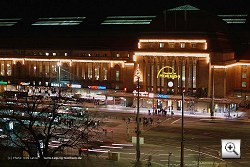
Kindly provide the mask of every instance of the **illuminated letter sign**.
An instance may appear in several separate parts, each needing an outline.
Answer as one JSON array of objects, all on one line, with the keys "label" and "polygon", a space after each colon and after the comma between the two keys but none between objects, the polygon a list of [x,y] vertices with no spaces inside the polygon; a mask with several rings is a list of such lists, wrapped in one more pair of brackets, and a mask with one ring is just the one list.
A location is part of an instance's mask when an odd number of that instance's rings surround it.
[{"label": "illuminated letter sign", "polygon": [[96,90],[106,90],[106,86],[88,86],[89,89]]},{"label": "illuminated letter sign", "polygon": [[[162,77],[160,78],[166,78],[170,79],[181,78],[179,77],[181,76],[176,74],[174,69],[173,68],[169,66],[164,66],[166,67],[162,67],[158,72],[157,77],[158,78]],[[164,72],[164,69],[168,69],[169,70],[166,72]],[[169,72],[170,69],[172,71]]]},{"label": "illuminated letter sign", "polygon": [[162,94],[157,94],[157,98],[161,98],[168,99],[170,97],[168,95]]}]

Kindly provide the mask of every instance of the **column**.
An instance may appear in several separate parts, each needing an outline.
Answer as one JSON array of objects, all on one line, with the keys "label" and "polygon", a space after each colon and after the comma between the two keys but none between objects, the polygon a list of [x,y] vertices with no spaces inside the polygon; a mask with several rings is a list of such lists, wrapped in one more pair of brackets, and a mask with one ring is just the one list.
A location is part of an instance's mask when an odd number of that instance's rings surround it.
[{"label": "column", "polygon": [[157,91],[157,68],[158,60],[155,56],[154,58],[154,63],[153,61],[154,66],[152,67],[154,67],[154,71],[152,72],[154,72],[153,77],[153,92],[156,93]]},{"label": "column", "polygon": [[[178,78],[175,78],[173,82],[174,84],[173,88],[174,86],[174,94],[175,96],[178,92]],[[177,76],[178,74],[178,67],[179,63],[178,60],[179,62],[178,58],[174,58],[175,62],[174,69]]]}]

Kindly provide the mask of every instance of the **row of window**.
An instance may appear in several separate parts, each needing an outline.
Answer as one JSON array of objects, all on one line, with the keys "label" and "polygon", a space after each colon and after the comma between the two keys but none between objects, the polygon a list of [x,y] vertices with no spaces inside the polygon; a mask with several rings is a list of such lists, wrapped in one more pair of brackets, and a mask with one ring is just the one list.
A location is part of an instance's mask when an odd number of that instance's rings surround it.
[{"label": "row of window", "polygon": [[[174,43],[169,43],[169,48],[175,48],[176,44]],[[180,47],[183,48],[187,47],[186,46],[186,43],[180,43]],[[159,46],[160,44],[160,48],[164,48],[165,47],[165,43],[160,43]],[[196,48],[196,43],[191,43],[191,48]]]},{"label": "row of window", "polygon": [[[242,70],[242,79],[246,79],[247,77],[247,66],[245,65],[243,65],[241,66]],[[247,82],[246,81],[242,81],[241,86],[242,88],[246,88],[247,86]]]},{"label": "row of window", "polygon": [[[99,64],[87,63],[77,63],[76,66],[74,73],[73,74],[68,65],[68,64],[64,63],[60,66],[56,65],[56,62],[55,64],[45,63],[41,63],[37,64],[35,63],[31,63],[27,65],[27,74],[31,76],[37,77],[43,77],[48,78],[50,77],[55,78],[59,77],[59,72],[61,78],[64,79],[68,80],[74,78],[89,79],[90,81],[93,77],[96,80],[108,80],[108,67],[109,67],[108,63]],[[11,76],[13,72],[13,68],[12,70],[13,65],[11,61],[6,61],[1,63],[1,76]],[[22,75],[22,66],[19,62],[16,67],[15,76],[21,77],[18,75]],[[115,79],[116,81],[120,81],[120,70],[116,68],[115,75]]]},{"label": "row of window", "polygon": [[[69,53],[67,52],[49,52],[33,51],[26,51],[28,52],[22,51],[16,51],[12,52],[0,52],[0,55],[17,55],[15,54],[22,55],[26,55],[43,56],[65,56],[65,57],[69,56]],[[103,54],[97,53],[82,52],[80,53],[73,53],[72,52],[73,56],[90,57],[106,57],[110,54],[104,53]],[[116,58],[123,57],[130,57],[130,56],[129,52],[128,54],[115,53],[110,53],[111,55],[111,57],[118,57]]]},{"label": "row of window", "polygon": [[[190,47],[194,49],[195,48],[197,48],[197,44],[195,43],[190,43],[192,44],[181,42],[183,43],[160,43],[162,42],[158,43],[160,44],[152,43],[148,45],[150,49],[151,48],[159,48],[157,47],[162,48],[166,48],[164,47],[173,48],[178,48],[176,47],[180,48],[178,47],[183,48],[190,48]],[[138,43],[138,47],[140,50],[141,46],[141,43]]]},{"label": "row of window", "polygon": [[[1,72],[0,74],[2,75],[0,76],[6,76],[4,75],[11,76],[12,74],[12,68],[11,61],[7,61],[6,63],[1,63],[1,70],[0,68]],[[6,69],[6,73],[5,75],[5,71]]]}]

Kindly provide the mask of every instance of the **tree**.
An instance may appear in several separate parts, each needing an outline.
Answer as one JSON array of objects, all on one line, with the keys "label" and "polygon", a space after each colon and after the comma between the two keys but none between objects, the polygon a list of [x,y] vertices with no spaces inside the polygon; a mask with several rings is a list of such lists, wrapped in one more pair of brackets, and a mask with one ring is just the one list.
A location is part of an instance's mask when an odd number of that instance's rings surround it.
[{"label": "tree", "polygon": [[8,138],[7,138],[12,145],[19,148],[25,152],[31,157],[36,157],[41,167],[47,167],[51,165],[51,162],[56,155],[64,155],[63,150],[68,147],[75,148],[88,147],[90,132],[93,136],[92,140],[101,139],[97,130],[100,121],[95,119],[91,114],[85,111],[83,107],[79,107],[79,104],[72,104],[68,105],[67,101],[59,99],[49,100],[51,101],[46,100],[42,97],[32,96],[32,97],[19,100],[15,100],[5,99],[0,106],[0,117],[5,119],[6,126],[8,134]]}]

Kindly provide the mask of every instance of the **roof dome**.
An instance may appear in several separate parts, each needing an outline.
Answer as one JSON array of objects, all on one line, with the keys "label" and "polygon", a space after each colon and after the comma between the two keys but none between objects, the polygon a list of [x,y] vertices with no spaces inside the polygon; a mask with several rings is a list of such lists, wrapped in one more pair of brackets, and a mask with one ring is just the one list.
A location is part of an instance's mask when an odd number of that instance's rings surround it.
[{"label": "roof dome", "polygon": [[219,17],[215,15],[213,15],[205,11],[199,9],[190,5],[183,5],[185,6],[180,6],[175,8],[166,10],[154,20],[151,24],[152,28],[157,31],[169,31],[196,32],[221,32],[223,33],[228,32],[229,27],[225,21],[224,21]]}]

